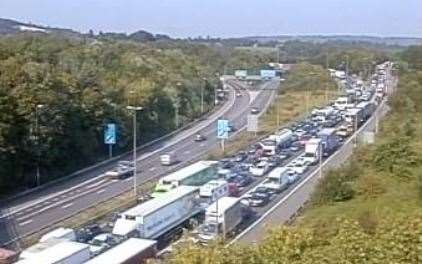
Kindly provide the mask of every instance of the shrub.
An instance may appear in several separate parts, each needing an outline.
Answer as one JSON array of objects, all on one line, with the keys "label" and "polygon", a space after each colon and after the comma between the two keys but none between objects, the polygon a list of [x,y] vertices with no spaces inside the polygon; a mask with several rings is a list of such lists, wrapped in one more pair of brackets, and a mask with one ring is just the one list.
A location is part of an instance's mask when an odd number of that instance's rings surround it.
[{"label": "shrub", "polygon": [[355,192],[351,185],[351,183],[347,181],[345,177],[337,170],[332,170],[327,173],[318,183],[315,191],[312,195],[311,200],[314,205],[321,205],[336,202],[346,201],[352,199],[354,196]]}]

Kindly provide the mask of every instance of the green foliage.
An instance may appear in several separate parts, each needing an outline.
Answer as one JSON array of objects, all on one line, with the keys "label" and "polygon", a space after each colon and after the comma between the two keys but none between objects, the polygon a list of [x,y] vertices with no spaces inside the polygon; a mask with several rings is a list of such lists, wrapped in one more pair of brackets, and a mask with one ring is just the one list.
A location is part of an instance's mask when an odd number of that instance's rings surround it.
[{"label": "green foliage", "polygon": [[[132,113],[126,110],[127,104],[140,105],[146,110],[138,114],[140,143],[156,138],[176,128],[175,113],[178,107],[180,124],[188,122],[201,115],[201,91],[204,86],[205,110],[210,110],[214,104],[214,88],[218,82],[215,73],[223,68],[225,60],[231,61],[233,65],[241,64],[245,67],[254,60],[263,61],[265,57],[255,54],[249,56],[248,52],[209,48],[207,46],[180,41],[152,42],[143,44],[106,38],[90,43],[83,41],[61,39],[45,36],[23,36],[0,38],[0,193],[10,191],[17,187],[28,187],[34,185],[35,163],[39,160],[43,182],[56,178],[106,157],[107,149],[103,142],[103,131],[105,123],[114,122],[118,125],[118,143],[114,148],[114,153],[120,153],[128,149],[132,140]],[[38,131],[36,127],[36,104],[45,105],[38,112]]]},{"label": "green foliage", "polygon": [[422,46],[412,46],[410,47],[401,53],[401,58],[406,61],[411,68],[419,70],[422,70]]},{"label": "green foliage", "polygon": [[168,262],[177,264],[198,263],[256,264],[267,263],[311,264],[318,263],[400,263],[420,263],[422,259],[422,216],[417,214],[411,217],[399,216],[394,219],[384,219],[378,220],[369,212],[362,214],[358,222],[340,218],[330,222],[331,230],[335,228],[336,232],[328,232],[323,236],[319,236],[317,230],[313,228],[289,228],[283,227],[272,230],[258,246],[237,246],[226,248],[220,245],[208,248],[199,248],[194,246],[184,247]]},{"label": "green foliage", "polygon": [[311,200],[313,204],[318,205],[328,204],[334,202],[340,202],[349,200],[353,198],[355,194],[355,192],[351,184],[344,175],[341,174],[340,171],[334,170],[330,171],[319,181],[315,191],[312,195]]},{"label": "green foliage", "polygon": [[405,137],[395,137],[390,139],[386,142],[378,146],[373,153],[372,161],[376,169],[379,171],[387,172],[396,175],[397,177],[406,178],[410,177],[412,174],[411,168],[416,166],[418,162],[417,154],[412,150],[410,143],[412,139]]}]

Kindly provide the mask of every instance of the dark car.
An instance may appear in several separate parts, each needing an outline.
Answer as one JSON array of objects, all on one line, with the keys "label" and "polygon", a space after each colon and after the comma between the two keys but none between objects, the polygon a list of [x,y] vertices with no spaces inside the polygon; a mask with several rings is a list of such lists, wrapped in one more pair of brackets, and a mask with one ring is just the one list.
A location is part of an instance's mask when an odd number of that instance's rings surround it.
[{"label": "dark car", "polygon": [[102,233],[103,233],[103,231],[99,225],[95,224],[90,224],[92,225],[88,225],[82,228],[76,232],[77,241],[83,243],[85,243],[91,240],[96,236]]},{"label": "dark car", "polygon": [[270,195],[266,193],[258,192],[253,192],[248,199],[249,203],[249,206],[254,207],[260,207],[264,206],[269,203],[270,199]]},{"label": "dark car", "polygon": [[247,154],[244,152],[240,152],[236,154],[233,159],[236,162],[240,162],[244,161],[247,157]]},{"label": "dark car", "polygon": [[253,182],[253,178],[249,176],[245,175],[241,175],[243,176],[238,176],[235,181],[236,185],[238,188],[242,188],[247,186]]},{"label": "dark car", "polygon": [[203,135],[199,134],[196,134],[194,140],[194,141],[199,142],[207,140],[206,139]]}]

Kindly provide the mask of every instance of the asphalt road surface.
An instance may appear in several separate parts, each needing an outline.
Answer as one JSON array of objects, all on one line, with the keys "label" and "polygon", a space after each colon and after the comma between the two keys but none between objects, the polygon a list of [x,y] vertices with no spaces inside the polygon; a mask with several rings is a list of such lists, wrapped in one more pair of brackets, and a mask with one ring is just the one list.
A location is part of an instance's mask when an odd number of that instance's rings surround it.
[{"label": "asphalt road surface", "polygon": [[[83,175],[41,191],[9,202],[6,207],[0,213],[0,244],[4,244],[47,227],[98,203],[109,199],[131,189],[133,185],[133,177],[123,180],[110,180],[104,177],[103,173],[116,165],[112,163],[89,171]],[[216,136],[216,120],[220,118],[226,118],[237,128],[243,128],[246,124],[246,116],[249,112],[251,107],[255,107],[259,109],[264,109],[275,94],[274,88],[278,87],[279,82],[273,81],[262,84],[262,92],[250,92],[246,90],[239,90],[240,96],[235,96],[233,90],[226,105],[193,127],[176,135],[171,139],[152,145],[138,153],[138,171],[137,180],[139,184],[163,175],[188,163],[199,160],[208,151],[216,146],[219,142]],[[160,154],[172,152],[177,154],[178,164],[168,167],[161,166],[159,160]],[[198,132],[208,139],[202,142],[194,142],[193,137]],[[237,89],[242,87],[237,83],[231,81],[230,86]],[[132,156],[129,154],[121,159],[128,159]]]}]

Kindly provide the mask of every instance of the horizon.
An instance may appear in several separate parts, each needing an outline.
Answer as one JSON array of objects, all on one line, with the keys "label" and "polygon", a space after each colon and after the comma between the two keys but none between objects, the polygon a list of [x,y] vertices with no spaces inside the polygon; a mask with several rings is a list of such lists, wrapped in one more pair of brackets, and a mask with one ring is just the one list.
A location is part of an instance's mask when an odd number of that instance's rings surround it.
[{"label": "horizon", "polygon": [[[381,35],[377,34],[341,33],[310,33],[296,34],[292,33],[292,34],[261,35],[255,35],[233,36],[222,37],[214,36],[209,36],[211,39],[215,39],[220,38],[220,39],[243,38],[264,38],[287,37],[357,37],[380,38],[396,38],[407,39],[422,39],[422,36],[402,35]],[[31,21],[22,21],[16,18],[6,17],[0,17],[0,19],[8,20],[30,25],[48,28],[57,29],[73,30],[74,31],[83,34],[87,34],[89,31],[80,31],[76,29],[58,25],[50,25],[38,23]],[[129,32],[115,31],[105,31],[101,30],[97,31],[94,31],[95,34],[99,34],[99,32],[106,33],[121,33],[129,35],[138,31],[145,31],[154,34],[163,34],[175,39],[202,38],[206,38],[207,36],[198,36],[176,37],[172,36],[171,34],[160,32],[159,33],[150,31],[141,28],[134,31]]]},{"label": "horizon", "polygon": [[145,4],[132,0],[128,0],[123,3],[116,3],[111,0],[94,0],[90,1],[76,0],[71,2],[59,3],[53,0],[45,0],[35,3],[30,0],[3,0],[0,16],[22,22],[53,27],[66,28],[85,33],[91,29],[96,33],[101,32],[129,33],[143,30],[157,34],[165,34],[175,38],[195,38],[199,36],[217,38],[234,38],[254,36],[312,36],[319,35],[323,36],[338,35],[389,37],[422,38],[422,16],[418,10],[422,10],[422,2],[415,0],[410,0],[403,4],[393,0],[376,0],[369,2],[365,0],[359,0],[343,3],[337,0],[312,1],[308,0],[287,0],[282,3],[274,0],[263,0],[258,3],[251,0],[234,0],[227,3],[223,0],[205,1],[198,3],[194,0],[182,0],[174,1],[166,0]]}]

